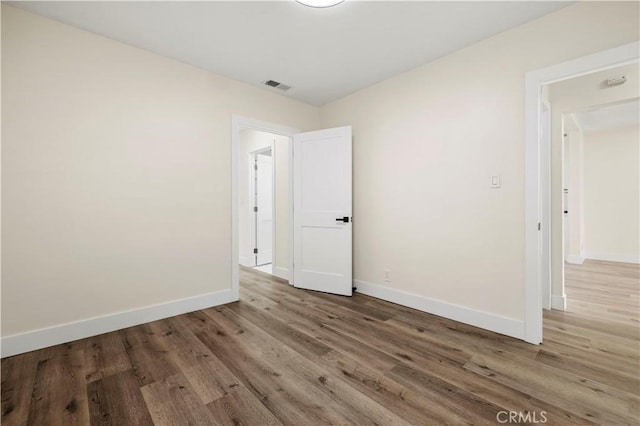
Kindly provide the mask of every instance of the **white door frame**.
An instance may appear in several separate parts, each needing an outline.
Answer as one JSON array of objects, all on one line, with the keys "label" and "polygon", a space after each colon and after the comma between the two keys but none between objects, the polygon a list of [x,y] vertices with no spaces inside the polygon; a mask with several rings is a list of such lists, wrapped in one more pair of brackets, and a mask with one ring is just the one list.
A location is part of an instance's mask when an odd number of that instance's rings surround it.
[{"label": "white door frame", "polygon": [[640,56],[640,41],[622,46],[526,73],[525,78],[525,274],[525,341],[535,344],[542,343],[543,329],[540,271],[540,254],[541,250],[538,232],[543,232],[542,241],[550,245],[550,226],[544,227],[539,231],[538,223],[550,223],[550,218],[540,218],[540,203],[543,198],[550,204],[550,186],[542,187],[540,180],[540,170],[549,170],[549,164],[541,165],[540,150],[548,151],[548,146],[542,147],[541,143],[548,144],[549,140],[539,142],[539,115],[542,85],[555,82],[630,63],[637,62]]},{"label": "white door frame", "polygon": [[[233,300],[239,300],[239,220],[239,209],[238,205],[239,195],[239,175],[238,171],[240,132],[243,129],[249,129],[271,133],[292,138],[293,134],[301,132],[298,129],[232,114],[231,119],[231,288]],[[289,174],[289,199],[292,200],[293,184],[292,173]],[[292,170],[292,144],[290,144],[289,153],[289,170]],[[290,201],[290,217],[293,218],[293,203]],[[293,256],[290,256],[290,277],[293,270],[292,268]],[[293,224],[291,220],[290,229],[291,240],[293,233]],[[291,250],[293,246],[293,241],[291,241],[291,246]]]},{"label": "white door frame", "polygon": [[[541,188],[551,188],[551,142],[552,138],[551,117],[551,106],[546,100],[541,98],[540,100],[541,112],[546,120],[546,127],[545,132],[541,133],[540,156],[540,184]],[[543,309],[551,309],[552,279],[552,273],[551,268],[552,262],[550,250],[551,246],[551,236],[550,232],[541,232],[539,236],[542,245],[541,250],[541,260],[540,265],[542,292],[541,297]],[[540,219],[542,229],[551,229],[551,207],[550,198],[542,197],[540,201]]]}]

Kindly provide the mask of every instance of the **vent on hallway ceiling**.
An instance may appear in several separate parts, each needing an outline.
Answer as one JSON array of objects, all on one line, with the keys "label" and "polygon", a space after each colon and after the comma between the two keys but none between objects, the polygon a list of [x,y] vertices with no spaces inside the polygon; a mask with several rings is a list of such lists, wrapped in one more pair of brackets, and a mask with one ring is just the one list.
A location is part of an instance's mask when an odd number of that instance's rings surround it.
[{"label": "vent on hallway ceiling", "polygon": [[617,86],[626,83],[627,79],[628,78],[624,75],[621,76],[612,78],[606,80],[605,84],[610,87],[611,86]]},{"label": "vent on hallway ceiling", "polygon": [[268,80],[263,82],[262,83],[262,84],[270,87],[280,89],[278,90],[286,91],[292,88],[289,86],[273,80]]}]

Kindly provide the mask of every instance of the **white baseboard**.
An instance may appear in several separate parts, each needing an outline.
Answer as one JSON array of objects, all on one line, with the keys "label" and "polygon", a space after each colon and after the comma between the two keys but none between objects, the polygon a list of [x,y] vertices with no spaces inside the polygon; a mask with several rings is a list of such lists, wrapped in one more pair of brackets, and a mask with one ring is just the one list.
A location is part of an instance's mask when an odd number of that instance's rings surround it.
[{"label": "white baseboard", "polygon": [[557,310],[565,311],[567,302],[566,301],[566,295],[559,296],[557,295],[552,295],[551,306],[552,309]]},{"label": "white baseboard", "polygon": [[177,300],[88,319],[35,330],[23,333],[2,337],[1,342],[1,354],[2,358],[105,333],[202,309],[232,302],[236,300],[232,296],[232,292],[230,289]]},{"label": "white baseboard", "polygon": [[640,264],[640,256],[636,255],[629,255],[612,253],[592,252],[585,253],[585,258],[589,259],[607,261],[617,262],[628,263]]},{"label": "white baseboard", "polygon": [[274,275],[285,280],[289,280],[289,269],[285,268],[274,266],[272,271]]},{"label": "white baseboard", "polygon": [[585,258],[579,255],[567,255],[566,259],[564,260],[568,263],[572,264],[576,264],[580,265],[584,263]]},{"label": "white baseboard", "polygon": [[354,280],[354,284],[357,288],[357,292],[432,314],[502,334],[524,340],[525,334],[524,321],[484,312],[411,293],[387,287],[358,280]]}]

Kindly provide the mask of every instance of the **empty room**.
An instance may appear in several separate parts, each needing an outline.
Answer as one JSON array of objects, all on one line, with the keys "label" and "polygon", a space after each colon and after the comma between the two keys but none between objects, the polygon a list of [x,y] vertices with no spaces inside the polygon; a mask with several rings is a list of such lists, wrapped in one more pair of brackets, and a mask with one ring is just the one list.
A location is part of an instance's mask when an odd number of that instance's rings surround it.
[{"label": "empty room", "polygon": [[503,424],[640,425],[640,109],[640,3],[636,1],[440,1],[283,0],[279,1],[2,1],[1,6],[1,425],[498,425]]}]

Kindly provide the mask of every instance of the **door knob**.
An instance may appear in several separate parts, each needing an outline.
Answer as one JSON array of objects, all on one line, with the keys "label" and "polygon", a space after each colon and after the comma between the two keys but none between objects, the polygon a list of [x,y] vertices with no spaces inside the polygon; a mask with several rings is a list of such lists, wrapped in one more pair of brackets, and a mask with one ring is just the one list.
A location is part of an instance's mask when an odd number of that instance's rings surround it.
[{"label": "door knob", "polygon": [[341,218],[336,218],[336,221],[340,221],[345,223],[349,223],[349,217],[343,217]]}]

